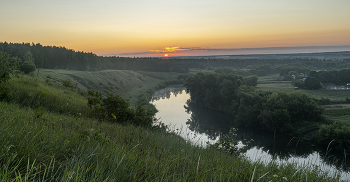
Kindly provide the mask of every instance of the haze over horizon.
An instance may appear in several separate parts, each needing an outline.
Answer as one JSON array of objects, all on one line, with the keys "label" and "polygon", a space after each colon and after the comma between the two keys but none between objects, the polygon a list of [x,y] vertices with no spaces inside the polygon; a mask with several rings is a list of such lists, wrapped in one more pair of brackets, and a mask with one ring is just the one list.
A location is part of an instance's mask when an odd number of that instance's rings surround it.
[{"label": "haze over horizon", "polygon": [[151,0],[147,1],[135,0],[107,0],[95,1],[91,0],[57,1],[31,0],[3,0],[0,7],[0,42],[31,42],[49,45],[62,46],[79,51],[92,52],[101,55],[111,55],[145,57],[152,56],[163,56],[167,54],[171,56],[249,54],[344,51],[350,51],[350,10],[350,0],[307,0],[287,0],[283,1],[271,0],[249,0],[245,1],[229,0],[219,0],[215,1],[203,0],[177,0]]}]

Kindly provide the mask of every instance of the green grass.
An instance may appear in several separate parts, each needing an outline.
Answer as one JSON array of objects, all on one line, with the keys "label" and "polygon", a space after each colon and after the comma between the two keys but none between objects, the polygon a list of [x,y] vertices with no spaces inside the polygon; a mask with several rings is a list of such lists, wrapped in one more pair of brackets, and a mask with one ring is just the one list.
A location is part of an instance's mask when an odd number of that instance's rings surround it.
[{"label": "green grass", "polygon": [[291,92],[295,90],[293,85],[292,85],[290,81],[281,81],[277,80],[279,76],[278,74],[273,74],[275,75],[271,75],[260,77],[258,79],[258,84],[255,88],[258,90],[267,90],[275,92],[282,91],[287,92]]},{"label": "green grass", "polygon": [[107,123],[100,123],[92,119],[81,117],[75,117],[46,112],[38,118],[32,109],[26,108],[21,108],[17,105],[0,102],[1,121],[0,126],[0,140],[2,148],[0,155],[1,168],[0,177],[2,181],[132,181],[271,181],[282,181],[285,177],[289,181],[332,181],[339,181],[318,169],[311,170],[306,166],[298,166],[289,163],[278,165],[273,162],[266,165],[258,162],[250,162],[244,157],[234,157],[222,152],[211,149],[205,149],[192,145],[174,134],[127,125],[125,126]]},{"label": "green grass", "polygon": [[38,77],[42,80],[51,83],[62,83],[66,79],[72,79],[75,86],[78,91],[86,92],[86,91],[91,89],[99,91],[105,95],[108,93],[113,93],[119,95],[121,95],[124,99],[128,99],[130,101],[130,105],[134,107],[138,101],[138,96],[150,89],[154,89],[160,84],[164,82],[173,80],[177,80],[177,76],[181,73],[157,72],[134,71],[130,70],[107,70],[91,72],[87,71],[61,70],[45,69],[40,69]]},{"label": "green grass", "polygon": [[[259,90],[270,90],[274,92],[283,91],[287,92],[291,92],[295,90],[294,86],[292,85],[291,81],[280,81],[278,80],[279,76],[278,74],[274,74],[274,75],[263,76],[258,78],[258,84],[255,88]],[[346,97],[349,97],[350,91],[348,90],[332,90],[322,89],[314,90],[298,89],[301,91],[309,94],[318,99],[325,98],[329,98],[331,101],[336,102],[344,102]]]},{"label": "green grass", "polygon": [[350,126],[350,108],[347,108],[343,109],[339,108],[337,109],[331,109],[325,110],[325,114],[326,118],[330,120],[346,126]]},{"label": "green grass", "polygon": [[8,100],[12,103],[18,104],[24,107],[30,107],[35,109],[41,107],[45,108],[47,111],[61,113],[72,114],[78,115],[85,114],[88,108],[87,105],[87,100],[81,95],[77,94],[74,90],[55,84],[46,84],[41,81],[35,77],[24,75],[19,75],[19,78],[13,78],[9,81],[9,85],[11,89]]}]

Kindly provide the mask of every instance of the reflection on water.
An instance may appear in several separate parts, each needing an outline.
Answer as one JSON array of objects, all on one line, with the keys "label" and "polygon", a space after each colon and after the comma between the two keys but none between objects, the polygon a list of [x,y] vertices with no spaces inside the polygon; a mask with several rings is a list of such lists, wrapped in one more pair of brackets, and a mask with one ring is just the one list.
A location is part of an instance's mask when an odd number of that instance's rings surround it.
[{"label": "reflection on water", "polygon": [[173,85],[175,86],[167,87],[165,88],[157,91],[152,95],[151,102],[157,101],[161,99],[170,99],[170,96],[173,95],[176,97],[179,94],[183,94],[181,93],[185,90],[184,89],[181,85]]},{"label": "reflection on water", "polygon": [[[159,111],[156,116],[166,125],[170,125],[173,130],[178,131],[179,135],[197,145],[205,146],[207,142],[214,143],[222,136],[229,133],[230,128],[235,127],[233,118],[219,112],[211,111],[191,102],[190,95],[186,93],[183,87],[179,86],[172,86],[155,92],[152,98],[152,102]],[[336,155],[329,152],[326,155],[326,149],[313,144],[309,141],[302,140],[297,138],[250,128],[238,128],[236,139],[240,141],[241,145],[245,145],[245,155],[253,161],[259,160],[264,162],[268,162],[274,160],[279,163],[294,162],[301,164],[315,165],[324,170],[334,172],[338,170],[347,171],[342,173],[342,178],[350,181],[349,170],[350,159],[346,160],[346,155]],[[253,142],[247,143],[252,138]]]}]

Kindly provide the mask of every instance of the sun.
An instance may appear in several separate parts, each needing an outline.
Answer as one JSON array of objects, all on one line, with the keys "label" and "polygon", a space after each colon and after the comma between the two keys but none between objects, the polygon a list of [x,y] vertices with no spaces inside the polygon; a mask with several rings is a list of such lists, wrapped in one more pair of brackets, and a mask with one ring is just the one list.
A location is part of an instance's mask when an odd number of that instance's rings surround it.
[{"label": "sun", "polygon": [[164,57],[168,57],[168,54],[165,54]]}]

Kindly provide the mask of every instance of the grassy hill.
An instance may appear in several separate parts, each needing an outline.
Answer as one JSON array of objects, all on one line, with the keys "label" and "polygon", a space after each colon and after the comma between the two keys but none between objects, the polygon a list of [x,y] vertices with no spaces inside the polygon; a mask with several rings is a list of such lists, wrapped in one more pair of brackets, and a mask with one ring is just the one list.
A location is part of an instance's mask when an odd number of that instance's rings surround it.
[{"label": "grassy hill", "polygon": [[112,93],[120,95],[125,99],[129,99],[131,106],[135,106],[137,101],[137,97],[148,90],[156,88],[160,84],[169,81],[177,80],[178,73],[149,72],[126,70],[107,70],[91,72],[87,71],[62,70],[44,69],[40,69],[38,74],[37,72],[33,74],[38,76],[40,79],[45,81],[48,83],[58,83],[62,84],[63,80],[71,79],[75,88],[79,91],[85,92],[90,89],[98,91],[106,95],[108,93]]}]

